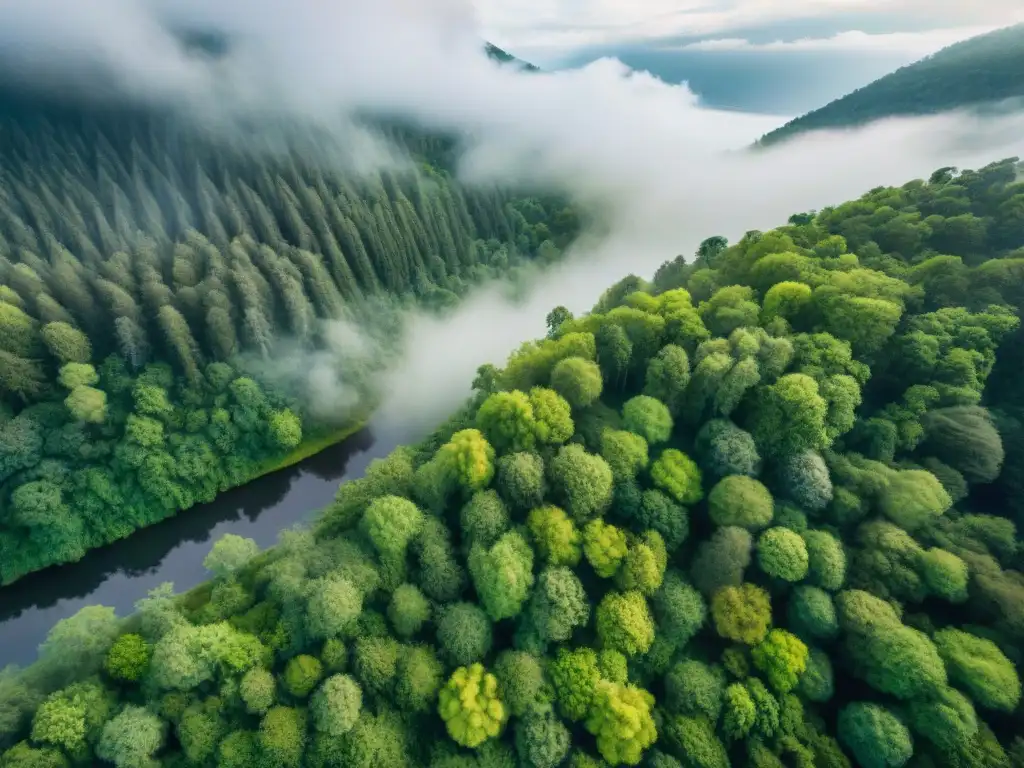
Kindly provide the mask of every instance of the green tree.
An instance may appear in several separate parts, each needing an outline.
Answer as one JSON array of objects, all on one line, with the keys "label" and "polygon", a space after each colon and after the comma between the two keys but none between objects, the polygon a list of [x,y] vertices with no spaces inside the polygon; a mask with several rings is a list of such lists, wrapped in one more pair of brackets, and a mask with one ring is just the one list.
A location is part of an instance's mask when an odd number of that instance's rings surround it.
[{"label": "green tree", "polygon": [[488,739],[498,737],[508,717],[506,709],[499,696],[497,679],[477,663],[467,667],[458,667],[440,692],[438,710],[451,738],[463,747],[477,748]]},{"label": "green tree", "polygon": [[481,660],[487,655],[491,648],[493,640],[491,623],[486,613],[475,604],[462,602],[446,607],[441,614],[437,629],[437,638],[441,648],[452,663],[465,666]]},{"label": "green tree", "polygon": [[92,349],[89,339],[84,333],[65,322],[52,322],[42,327],[41,334],[42,339],[50,353],[61,364],[72,362],[77,363],[88,363],[92,356]]},{"label": "green tree", "polygon": [[774,689],[782,695],[794,689],[806,667],[808,652],[807,646],[797,637],[783,629],[772,629],[767,635],[750,653],[755,665],[765,676]]},{"label": "green tree", "polygon": [[711,538],[701,543],[691,563],[690,572],[692,583],[706,596],[712,595],[720,588],[726,586],[738,586],[742,581],[744,572],[750,562],[753,541],[750,533],[744,529],[733,526],[717,528]]},{"label": "green tree", "polygon": [[317,690],[311,700],[311,711],[316,730],[334,736],[341,736],[351,731],[359,716],[362,706],[362,690],[354,679],[347,675],[334,675],[327,678]]},{"label": "green tree", "polygon": [[666,405],[655,398],[645,395],[641,395],[628,400],[622,408],[623,421],[627,430],[641,436],[651,445],[664,442],[670,438],[673,428],[673,419]]},{"label": "green tree", "polygon": [[699,305],[698,312],[705,325],[715,336],[728,336],[734,329],[742,327],[757,327],[761,308],[753,300],[753,290],[746,286],[732,285],[718,290],[710,298]]},{"label": "green tree", "polygon": [[217,540],[209,553],[203,561],[204,568],[221,578],[229,578],[233,576],[259,553],[259,547],[253,539],[239,536],[235,534],[226,534]]},{"label": "green tree", "polygon": [[601,370],[594,361],[578,357],[568,357],[556,363],[551,373],[550,386],[569,403],[572,408],[577,409],[585,408],[593,403],[600,397],[604,384]]},{"label": "green tree", "polygon": [[913,753],[913,743],[909,730],[896,716],[880,705],[862,702],[854,702],[842,708],[838,721],[839,740],[854,754],[859,764],[867,768],[897,768],[907,763]]},{"label": "green tree", "polygon": [[1021,683],[1013,664],[993,641],[961,630],[947,628],[935,633],[933,640],[953,682],[964,687],[980,706],[1009,712],[1015,709],[1021,698]]},{"label": "green tree", "polygon": [[661,535],[655,531],[647,531],[629,545],[626,556],[614,577],[617,587],[623,591],[636,590],[648,597],[652,596],[661,585],[667,564],[667,552]]},{"label": "green tree", "polygon": [[475,429],[457,431],[447,443],[438,452],[439,459],[449,466],[454,477],[461,487],[469,494],[482,489],[489,485],[494,475],[494,450],[486,440],[481,432]]},{"label": "green tree", "polygon": [[275,412],[271,415],[268,422],[268,428],[271,442],[278,450],[287,451],[295,448],[301,444],[303,435],[301,421],[299,417],[288,409]]},{"label": "green tree", "polygon": [[536,435],[539,442],[546,445],[558,445],[566,442],[572,437],[575,427],[571,414],[571,407],[569,402],[554,390],[534,386],[529,393],[530,402],[534,410]]},{"label": "green tree", "polygon": [[593,703],[585,723],[587,730],[595,736],[599,753],[610,765],[638,765],[644,752],[657,740],[657,731],[653,717],[654,697],[646,691],[637,687],[611,683],[603,680],[596,685]]},{"label": "green tree", "polygon": [[773,456],[783,456],[826,447],[829,442],[824,428],[828,409],[827,404],[819,392],[817,383],[810,377],[804,374],[787,374],[773,384],[763,388],[754,418],[753,436],[763,453]]},{"label": "green tree", "polygon": [[696,660],[688,659],[673,665],[665,677],[665,703],[668,709],[677,714],[692,716],[704,715],[712,722],[716,722],[722,709],[726,683],[725,674],[721,667],[708,665]]},{"label": "green tree", "polygon": [[778,470],[779,483],[784,490],[785,495],[801,507],[811,512],[824,510],[833,498],[833,488],[828,468],[820,455],[812,451],[786,456]]},{"label": "green tree", "polygon": [[921,420],[926,436],[926,447],[940,459],[962,473],[970,483],[990,483],[999,476],[1005,456],[1002,440],[988,411],[976,406],[960,406],[929,411]]},{"label": "green tree", "polygon": [[534,711],[542,711],[551,704],[547,681],[541,659],[523,651],[507,650],[498,655],[494,667],[494,674],[499,683],[499,694],[501,699],[507,706],[512,716],[520,717]]},{"label": "green tree", "polygon": [[920,564],[923,578],[930,592],[953,603],[962,603],[968,599],[968,583],[969,573],[967,564],[960,558],[945,550],[934,547],[920,554]]},{"label": "green tree", "polygon": [[444,668],[433,649],[426,646],[418,646],[404,651],[398,661],[398,669],[395,687],[395,699],[400,708],[413,712],[424,713],[432,709],[443,681]]},{"label": "green tree", "polygon": [[409,638],[416,634],[429,619],[431,615],[431,607],[429,602],[417,586],[406,583],[398,586],[392,594],[388,607],[387,614],[399,636]]},{"label": "green tree", "polygon": [[903,470],[891,477],[880,499],[880,508],[883,514],[902,528],[909,531],[915,531],[946,512],[952,504],[951,498],[934,475],[922,470]]},{"label": "green tree", "polygon": [[133,682],[140,680],[147,671],[152,653],[152,648],[143,637],[137,634],[130,633],[121,636],[114,642],[107,654],[104,664],[105,669],[111,677],[118,681]]},{"label": "green tree", "polygon": [[619,651],[627,656],[632,656],[645,653],[649,650],[654,640],[654,623],[646,600],[640,592],[632,591],[624,593],[608,592],[598,605],[596,612],[596,621],[597,635],[601,643],[602,647]]},{"label": "green tree", "polygon": [[552,684],[560,713],[568,719],[577,722],[584,719],[591,708],[601,676],[598,666],[598,657],[593,649],[585,647],[573,650],[562,647],[550,662],[547,671]]},{"label": "green tree", "polygon": [[671,414],[678,415],[683,405],[686,390],[690,380],[690,364],[688,355],[682,347],[672,344],[663,347],[648,365],[645,379],[644,394],[658,400],[667,406]]},{"label": "green tree", "polygon": [[761,320],[766,324],[776,318],[781,318],[798,327],[802,325],[807,313],[812,297],[812,289],[804,283],[791,281],[782,281],[771,286],[764,296]]},{"label": "green tree", "polygon": [[757,546],[758,564],[764,572],[771,576],[791,582],[799,581],[806,576],[809,566],[809,559],[806,546],[800,535],[788,529],[780,527],[773,527],[762,533],[758,539]]},{"label": "green tree", "polygon": [[723,701],[722,730],[725,737],[731,740],[743,739],[750,731],[756,719],[756,706],[747,688],[740,683],[732,683],[726,687],[723,693]]},{"label": "green tree", "polygon": [[489,396],[481,405],[476,415],[476,425],[499,454],[515,451],[529,451],[534,447],[536,440],[537,426],[532,404],[525,393],[518,391],[511,392],[498,392]]},{"label": "green tree", "polygon": [[745,583],[739,586],[727,586],[715,592],[711,604],[711,613],[717,633],[724,638],[754,646],[762,642],[767,634],[771,621],[771,605],[768,593],[761,588],[749,583]]},{"label": "green tree", "polygon": [[654,483],[681,504],[694,505],[703,498],[702,475],[696,463],[686,454],[674,449],[665,449],[651,467],[650,474]]},{"label": "green tree", "polygon": [[744,475],[732,475],[724,478],[713,488],[708,497],[708,509],[711,520],[718,526],[737,526],[753,531],[757,531],[771,524],[774,515],[773,500],[769,491],[762,483]]},{"label": "green tree", "polygon": [[628,550],[626,536],[621,530],[597,518],[586,525],[583,534],[583,553],[597,575],[603,578],[610,578],[615,575],[626,555]]},{"label": "green tree", "polygon": [[715,734],[713,725],[704,717],[692,717],[677,715],[666,719],[663,729],[665,740],[675,756],[686,760],[688,764],[702,768],[728,768],[728,757],[725,747]]},{"label": "green tree", "polygon": [[72,391],[78,387],[96,385],[99,381],[99,376],[92,365],[85,363],[70,362],[61,367],[59,377],[59,382],[67,389]]},{"label": "green tree", "polygon": [[587,625],[590,614],[590,607],[584,587],[576,575],[570,569],[563,567],[547,568],[540,573],[531,597],[528,610],[529,620],[543,640],[551,642],[566,642],[576,628]]},{"label": "green tree", "polygon": [[280,706],[269,709],[261,721],[257,737],[257,744],[262,764],[279,766],[283,768],[297,768],[301,764],[303,751],[306,743],[306,727],[305,718],[301,710]]},{"label": "green tree", "polygon": [[841,588],[845,580],[847,563],[844,549],[841,541],[827,531],[817,530],[808,530],[802,533],[808,555],[808,566],[807,581],[829,591],[836,591]]},{"label": "green tree", "polygon": [[714,419],[705,423],[697,434],[695,454],[704,470],[717,477],[725,477],[731,475],[744,475],[755,476],[759,474],[761,461],[755,441],[750,434],[742,430],[730,421],[723,419]]},{"label": "green tree", "polygon": [[502,535],[494,545],[488,549],[478,546],[471,550],[468,560],[469,570],[478,595],[489,616],[495,622],[516,616],[520,613],[534,583],[533,568],[533,550],[522,535],[515,530]]},{"label": "green tree", "polygon": [[73,417],[79,421],[92,424],[101,424],[105,422],[107,417],[107,395],[104,391],[88,386],[79,386],[74,388],[63,402]]},{"label": "green tree", "polygon": [[306,698],[318,684],[323,674],[322,663],[315,657],[303,653],[290,659],[285,666],[282,680],[285,688],[291,695],[297,698]]},{"label": "green tree", "polygon": [[273,674],[263,667],[259,666],[251,669],[244,674],[239,683],[239,694],[248,712],[252,714],[265,714],[274,704],[276,700],[276,682]]},{"label": "green tree", "polygon": [[496,490],[490,490],[476,492],[461,509],[460,520],[464,540],[468,545],[478,544],[482,546],[490,546],[508,529],[510,522],[508,510]]},{"label": "green tree", "polygon": [[604,459],[586,452],[582,446],[574,444],[562,447],[549,465],[549,474],[556,499],[564,505],[577,524],[581,524],[605,511],[612,501],[613,485],[612,471]]},{"label": "green tree", "polygon": [[707,607],[700,593],[686,581],[679,571],[669,568],[666,572],[661,586],[652,601],[658,626],[662,633],[675,639],[680,645],[684,645],[700,630],[707,618]]},{"label": "green tree", "polygon": [[561,721],[551,713],[531,715],[517,722],[515,737],[516,750],[522,765],[532,768],[553,768],[563,762],[569,751],[571,742],[570,733]]},{"label": "green tree", "polygon": [[105,725],[96,750],[99,757],[112,763],[119,768],[140,768],[154,764],[154,756],[163,745],[166,732],[166,724],[144,708],[128,704],[122,711]]},{"label": "green tree", "polygon": [[497,485],[502,497],[515,509],[526,510],[539,506],[542,502],[547,490],[544,461],[539,455],[532,453],[513,453],[502,457],[498,462]]},{"label": "green tree", "polygon": [[363,596],[359,589],[348,579],[343,577],[330,576],[317,580],[311,584],[306,609],[306,628],[312,638],[327,638],[347,635],[354,629],[356,621],[363,607]]},{"label": "green tree", "polygon": [[647,442],[640,436],[628,431],[623,430],[605,429],[601,434],[601,447],[600,454],[608,464],[616,481],[634,478],[639,472],[647,467],[649,459]]},{"label": "green tree", "polygon": [[915,733],[922,735],[942,750],[953,753],[970,745],[978,731],[978,719],[973,705],[967,697],[953,688],[948,688],[932,699],[911,702],[909,717],[909,724]]},{"label": "green tree", "polygon": [[527,519],[527,526],[537,553],[549,566],[574,566],[579,563],[582,552],[582,538],[578,530],[564,510],[550,504],[531,510]]},{"label": "green tree", "polygon": [[380,553],[386,556],[403,556],[409,543],[419,531],[422,525],[423,513],[409,500],[395,496],[383,496],[370,503],[363,514],[360,527]]},{"label": "green tree", "polygon": [[823,590],[817,587],[804,585],[796,588],[791,594],[787,609],[788,625],[803,639],[821,639],[826,640],[834,638],[839,632],[838,618],[831,596]]}]

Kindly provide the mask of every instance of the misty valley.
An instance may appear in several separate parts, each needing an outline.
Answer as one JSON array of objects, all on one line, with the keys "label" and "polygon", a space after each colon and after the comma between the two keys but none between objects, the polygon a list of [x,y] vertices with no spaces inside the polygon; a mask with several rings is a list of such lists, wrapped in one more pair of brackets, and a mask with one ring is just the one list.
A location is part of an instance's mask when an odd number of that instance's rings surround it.
[{"label": "misty valley", "polygon": [[[458,10],[387,3],[402,56],[385,46],[358,70],[323,73],[270,34],[270,14],[221,37],[193,37],[131,2],[116,11],[128,35],[112,43],[99,9],[47,69],[17,46],[0,47],[0,681],[0,768],[188,768],[599,768],[612,765],[651,768],[1024,768],[1024,388],[1024,168],[1014,68],[1024,52],[1020,25],[958,44],[765,135],[760,120],[701,109],[686,91],[608,66],[548,73],[475,36],[464,51]],[[354,47],[380,31],[373,12],[303,8],[296,21],[313,53],[334,50],[328,27]],[[144,39],[155,66],[126,66]],[[177,12],[212,22],[187,2]]]}]

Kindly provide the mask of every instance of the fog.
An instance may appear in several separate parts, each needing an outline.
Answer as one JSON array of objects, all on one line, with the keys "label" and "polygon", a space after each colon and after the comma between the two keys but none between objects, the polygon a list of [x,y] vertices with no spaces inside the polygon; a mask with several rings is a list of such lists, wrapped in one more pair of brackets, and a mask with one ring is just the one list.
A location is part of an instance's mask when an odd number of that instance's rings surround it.
[{"label": "fog", "polygon": [[[734,239],[743,232],[783,224],[789,214],[844,201],[881,184],[899,184],[945,165],[972,167],[1021,151],[1024,121],[1017,115],[986,122],[964,115],[882,122],[860,131],[808,136],[761,153],[745,151],[753,139],[777,126],[779,119],[702,109],[685,85],[672,86],[609,59],[577,71],[528,75],[485,58],[475,17],[469,0],[53,0],[0,0],[0,67],[24,80],[54,87],[87,70],[96,92],[175,106],[194,119],[222,125],[236,117],[273,116],[332,130],[363,114],[398,116],[433,129],[459,132],[468,142],[458,173],[468,182],[498,182],[559,191],[595,215],[602,228],[579,239],[563,264],[543,275],[525,301],[511,303],[499,286],[483,287],[446,319],[410,318],[404,360],[383,379],[391,395],[381,418],[428,425],[464,398],[477,365],[501,361],[519,342],[543,334],[545,313],[557,304],[584,311],[610,283],[631,272],[649,277],[661,261],[691,253],[702,238],[718,233]],[[227,42],[224,54],[197,53],[184,47],[170,29],[224,33]],[[310,377],[316,386],[331,386],[333,379],[318,366]]]},{"label": "fog", "polygon": [[[483,286],[443,320],[422,316],[410,319],[402,362],[386,374],[382,384],[389,394],[379,418],[389,424],[414,424],[422,431],[439,422],[468,396],[477,366],[488,362],[500,366],[523,341],[544,337],[546,314],[560,304],[577,314],[589,310],[608,286],[631,273],[649,279],[660,264],[680,254],[690,257],[702,239],[719,233],[734,241],[750,229],[767,229],[784,224],[791,213],[819,209],[857,197],[877,186],[896,185],[927,176],[940,166],[976,167],[1024,151],[1024,121],[1019,116],[984,122],[960,114],[929,119],[886,121],[858,131],[813,135],[762,153],[731,151],[720,146],[702,151],[688,151],[687,144],[711,146],[718,140],[737,149],[760,135],[761,119],[692,109],[693,122],[675,124],[700,126],[700,133],[681,133],[676,152],[668,151],[669,142],[658,145],[666,154],[659,159],[647,154],[660,128],[623,135],[621,148],[638,162],[636,166],[613,158],[596,157],[588,170],[607,195],[614,197],[617,167],[623,196],[610,211],[608,234],[586,234],[567,251],[565,260],[535,278],[525,300],[512,300],[502,285]],[[583,159],[576,146],[563,155],[552,154],[549,161],[570,167]],[[747,135],[737,135],[737,126],[746,126]]]}]

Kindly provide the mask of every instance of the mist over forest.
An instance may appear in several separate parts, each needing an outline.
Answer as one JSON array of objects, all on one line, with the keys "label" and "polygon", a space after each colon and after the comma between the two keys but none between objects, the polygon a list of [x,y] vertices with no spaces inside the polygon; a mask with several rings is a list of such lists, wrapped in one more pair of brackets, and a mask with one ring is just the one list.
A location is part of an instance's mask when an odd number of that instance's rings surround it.
[{"label": "mist over forest", "polygon": [[[760,767],[1013,768],[1024,765],[1020,670],[1024,655],[1024,401],[1020,393],[1024,260],[1023,113],[955,108],[918,117],[891,117],[915,89],[877,90],[878,121],[834,120],[770,146],[754,143],[783,123],[782,117],[708,109],[693,92],[611,58],[549,73],[486,45],[471,1],[287,2],[278,0],[43,0],[0,6],[0,595],[33,572],[58,567],[342,441],[370,421],[407,442],[340,487],[333,503],[267,550],[233,533],[218,539],[203,564],[211,579],[181,595],[169,584],[140,597],[131,616],[93,605],[55,624],[33,664],[0,672],[0,768],[409,765],[427,768]],[[963,88],[996,65],[972,56]]]}]

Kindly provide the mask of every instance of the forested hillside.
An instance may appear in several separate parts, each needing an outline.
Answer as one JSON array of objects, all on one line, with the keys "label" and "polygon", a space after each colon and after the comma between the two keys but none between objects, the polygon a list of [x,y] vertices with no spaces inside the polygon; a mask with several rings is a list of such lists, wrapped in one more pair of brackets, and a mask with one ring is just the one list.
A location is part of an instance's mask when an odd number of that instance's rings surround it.
[{"label": "forested hillside", "polygon": [[[164,115],[91,109],[11,97],[0,103],[0,581],[7,583],[39,567],[79,559],[87,550],[119,538],[251,478],[332,431],[358,423],[371,403],[368,375],[397,334],[397,311],[413,302],[436,309],[451,306],[473,283],[489,276],[506,275],[531,259],[553,261],[577,229],[575,215],[557,200],[513,197],[507,190],[459,187],[446,168],[453,143],[392,127],[383,133],[418,166],[366,175],[330,170],[330,163],[302,161],[310,147],[326,146],[311,135],[259,151],[233,146]],[[310,422],[301,399],[258,375],[282,356],[325,347],[336,319],[359,325],[370,353],[344,360],[336,376],[359,395],[360,407],[337,403],[341,424]]]},{"label": "forested hillside", "polygon": [[975,107],[1024,97],[1024,25],[1017,25],[957,43],[916,63],[901,68],[819,109],[802,116],[763,137],[759,144],[770,145],[807,131],[853,127],[886,117],[929,115],[967,107]]},{"label": "forested hillside", "polygon": [[538,768],[640,765],[656,767],[1015,768],[1024,764],[1020,669],[1024,647],[1024,591],[1019,504],[1023,462],[1018,424],[1024,239],[1024,189],[1015,158],[975,171],[938,170],[929,180],[873,190],[858,201],[802,215],[771,232],[749,232],[735,245],[709,237],[692,263],[668,262],[649,282],[631,275],[610,288],[590,313],[576,318],[560,306],[549,313],[549,338],[523,345],[502,368],[480,367],[471,401],[422,445],[397,450],[348,484],[311,529],[287,532],[272,551],[233,535],[218,541],[205,562],[214,580],[178,599],[168,587],[154,591],[126,621],[97,606],[55,626],[35,666],[0,678],[0,726],[5,766],[68,766],[71,762],[128,766]]}]

